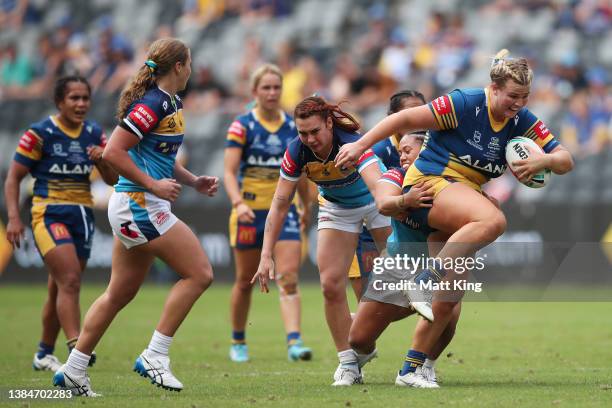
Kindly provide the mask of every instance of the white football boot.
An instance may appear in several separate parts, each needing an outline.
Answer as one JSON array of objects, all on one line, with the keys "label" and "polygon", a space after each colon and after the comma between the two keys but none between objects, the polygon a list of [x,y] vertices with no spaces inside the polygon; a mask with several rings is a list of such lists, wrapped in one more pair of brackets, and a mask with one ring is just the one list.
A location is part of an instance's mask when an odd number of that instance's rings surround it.
[{"label": "white football boot", "polygon": [[429,381],[437,384],[437,378],[434,367],[430,367],[422,366],[422,373],[425,378]]},{"label": "white football boot", "polygon": [[439,388],[438,384],[427,379],[423,373],[422,367],[418,367],[415,372],[410,372],[403,375],[398,374],[395,381],[395,385],[402,386],[412,387],[417,388]]},{"label": "white football boot", "polygon": [[98,397],[102,395],[96,393],[92,390],[89,377],[87,373],[79,376],[66,373],[65,370],[65,365],[62,365],[56,372],[53,377],[53,385],[62,389],[69,390],[71,391],[73,396]]},{"label": "white football boot", "polygon": [[51,371],[56,372],[62,365],[62,364],[57,357],[51,354],[48,354],[43,357],[39,359],[37,356],[37,352],[34,355],[32,366],[34,370],[39,371]]},{"label": "white football boot", "polygon": [[344,365],[340,364],[334,374],[334,383],[332,383],[332,386],[350,386],[356,384],[362,384],[363,380],[360,369],[357,364],[350,364]]},{"label": "white football boot", "polygon": [[151,383],[168,390],[175,391],[180,391],[183,389],[183,385],[172,373],[170,369],[170,360],[168,356],[160,355],[162,354],[153,353],[145,349],[136,360],[133,370],[142,376],[151,380]]}]

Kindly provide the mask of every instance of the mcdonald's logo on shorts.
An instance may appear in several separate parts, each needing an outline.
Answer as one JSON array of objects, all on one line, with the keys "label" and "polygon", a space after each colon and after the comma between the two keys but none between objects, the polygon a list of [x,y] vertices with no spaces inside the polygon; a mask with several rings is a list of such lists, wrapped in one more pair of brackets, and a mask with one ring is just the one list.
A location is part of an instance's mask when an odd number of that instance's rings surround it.
[{"label": "mcdonald's logo on shorts", "polygon": [[67,227],[62,223],[54,223],[49,226],[54,239],[55,240],[69,239],[71,236],[69,232]]},{"label": "mcdonald's logo on shorts", "polygon": [[237,240],[239,244],[243,244],[247,245],[254,244],[256,240],[257,231],[255,226],[250,226],[238,225],[238,235]]}]

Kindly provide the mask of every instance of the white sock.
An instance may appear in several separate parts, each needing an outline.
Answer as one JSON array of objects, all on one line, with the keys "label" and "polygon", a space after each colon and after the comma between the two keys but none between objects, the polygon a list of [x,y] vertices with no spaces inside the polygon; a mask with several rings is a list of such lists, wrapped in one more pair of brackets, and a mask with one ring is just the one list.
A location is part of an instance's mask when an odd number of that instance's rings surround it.
[{"label": "white sock", "polygon": [[66,363],[66,370],[73,374],[78,375],[85,373],[87,369],[90,359],[90,355],[86,355],[75,348],[73,348],[70,354]]},{"label": "white sock", "polygon": [[362,366],[365,364],[364,361],[368,361],[371,360],[372,356],[375,355],[376,355],[377,351],[376,347],[371,353],[366,354],[356,353],[359,364]]},{"label": "white sock", "polygon": [[169,352],[169,348],[172,342],[173,338],[165,335],[155,330],[152,337],[150,342],[147,348],[150,351],[167,356]]},{"label": "white sock", "polygon": [[437,360],[435,359],[431,359],[427,358],[424,363],[423,366],[427,368],[434,368],[435,364]]},{"label": "white sock", "polygon": [[337,353],[341,365],[348,365],[357,364],[357,354],[352,349],[348,349]]}]

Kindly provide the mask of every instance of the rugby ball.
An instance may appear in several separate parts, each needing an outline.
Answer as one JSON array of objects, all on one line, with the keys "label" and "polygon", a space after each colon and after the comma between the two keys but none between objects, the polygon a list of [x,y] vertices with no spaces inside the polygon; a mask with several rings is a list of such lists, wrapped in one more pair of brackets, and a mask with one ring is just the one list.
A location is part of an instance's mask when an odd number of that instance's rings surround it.
[{"label": "rugby ball", "polygon": [[[507,143],[505,153],[507,164],[511,171],[516,177],[512,163],[519,160],[523,160],[528,158],[530,154],[526,147],[527,146],[533,150],[544,152],[539,145],[530,138],[520,136],[513,138]],[[551,175],[550,169],[543,169],[529,180],[521,184],[523,184],[532,188],[540,188],[545,186],[550,179]]]}]

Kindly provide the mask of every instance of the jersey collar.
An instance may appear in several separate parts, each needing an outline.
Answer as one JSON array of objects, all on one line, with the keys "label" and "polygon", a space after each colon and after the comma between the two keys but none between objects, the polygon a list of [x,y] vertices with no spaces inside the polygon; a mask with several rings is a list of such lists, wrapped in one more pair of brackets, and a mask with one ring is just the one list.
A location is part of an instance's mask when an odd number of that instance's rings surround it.
[{"label": "jersey collar", "polygon": [[57,115],[51,115],[49,117],[53,124],[64,133],[71,138],[75,139],[79,137],[81,133],[83,127],[83,123],[77,128],[69,128],[63,125],[59,119],[58,120]]},{"label": "jersey collar", "polygon": [[257,121],[270,133],[276,133],[281,128],[284,123],[286,118],[284,111],[279,110],[280,118],[276,121],[269,121],[259,117],[257,114],[256,109],[252,109],[251,113],[255,119]]},{"label": "jersey collar", "polygon": [[492,114],[491,110],[490,95],[490,91],[488,87],[487,87],[483,90],[485,90],[487,110],[489,119],[490,125],[494,132],[500,132],[505,126],[508,122],[510,118],[505,118],[503,121],[499,122],[495,120]]}]

